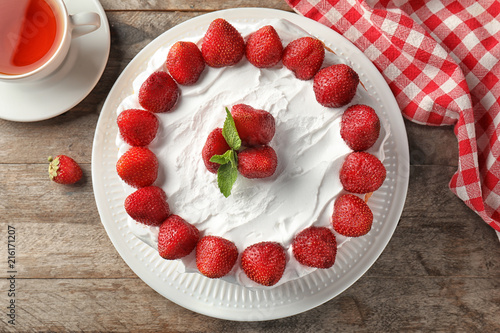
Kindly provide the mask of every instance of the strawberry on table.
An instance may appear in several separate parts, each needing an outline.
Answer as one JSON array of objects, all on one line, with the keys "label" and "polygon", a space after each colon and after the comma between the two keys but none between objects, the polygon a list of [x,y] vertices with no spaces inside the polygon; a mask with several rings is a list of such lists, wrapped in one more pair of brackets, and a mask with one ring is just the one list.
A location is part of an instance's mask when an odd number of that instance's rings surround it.
[{"label": "strawberry on table", "polygon": [[243,252],[241,258],[241,266],[246,275],[253,281],[265,286],[273,286],[280,280],[284,272],[286,264],[286,256],[284,248],[279,244],[275,242],[260,242],[247,247]]},{"label": "strawberry on table", "polygon": [[272,26],[268,25],[261,28],[249,36],[246,46],[246,56],[250,63],[259,68],[268,68],[274,66],[281,60],[283,52],[283,46],[280,38],[275,29]]},{"label": "strawberry on table", "polygon": [[246,104],[237,104],[232,107],[231,112],[238,134],[244,146],[252,146],[265,145],[269,143],[275,134],[275,119],[268,111],[256,109]]},{"label": "strawberry on table", "polygon": [[156,135],[159,126],[159,122],[156,116],[152,113],[148,111],[137,109],[129,109],[121,112],[117,118],[117,123],[119,130],[121,136],[126,143],[132,146],[145,146],[149,145]]},{"label": "strawberry on table", "polygon": [[238,251],[234,243],[224,238],[216,236],[209,236],[211,235],[202,237],[196,246],[196,264],[199,271],[204,275],[210,278],[219,278],[224,276],[229,273],[235,264],[238,257]]},{"label": "strawberry on table", "polygon": [[195,43],[184,41],[178,41],[171,47],[167,56],[166,67],[171,76],[181,85],[192,85],[196,83],[205,67],[205,63],[201,52]]},{"label": "strawberry on table", "polygon": [[292,71],[299,80],[311,80],[321,67],[323,63],[325,55],[325,49],[323,43],[318,39],[310,37],[304,37],[291,41],[285,48],[283,52],[283,65]]},{"label": "strawberry on table", "polygon": [[216,68],[235,65],[237,63],[242,59],[245,53],[245,43],[240,33],[228,22],[221,18],[213,20],[204,36],[201,48],[202,55],[207,65]]},{"label": "strawberry on table", "polygon": [[222,134],[222,128],[215,128],[209,135],[202,150],[202,157],[205,165],[208,170],[212,173],[217,173],[220,166],[218,163],[210,162],[210,159],[215,155],[223,155],[226,151],[230,150],[230,148]]},{"label": "strawberry on table", "polygon": [[133,187],[137,188],[149,186],[153,184],[157,177],[159,164],[156,155],[147,148],[143,147],[132,147],[120,157],[116,165],[117,173],[124,182]]},{"label": "strawberry on table", "polygon": [[340,170],[339,175],[340,180],[345,190],[351,192],[360,194],[373,192],[379,188],[383,183],[386,177],[386,169],[380,160],[376,157],[366,152],[351,152],[346,158]]},{"label": "strawberry on table", "polygon": [[359,76],[352,68],[344,64],[337,64],[322,69],[314,76],[313,88],[317,101],[322,105],[326,107],[337,108],[349,104],[355,95],[357,87],[359,83]]},{"label": "strawberry on table", "polygon": [[366,202],[360,198],[352,194],[346,194],[336,199],[334,206],[334,211],[332,217],[332,222],[334,230],[338,232],[339,234],[350,237],[358,237],[367,234],[371,229],[373,221],[373,214]]},{"label": "strawberry on table", "polygon": [[147,186],[149,187],[144,187],[137,190],[128,196],[125,201],[124,206],[127,213],[131,218],[146,225],[158,226],[170,215],[170,211],[165,192],[161,188],[154,186]]},{"label": "strawberry on table", "polygon": [[159,254],[162,258],[170,260],[178,259],[186,256],[194,250],[199,239],[199,231],[195,226],[189,223],[179,216],[177,215],[170,215],[160,226],[158,237],[158,248]]},{"label": "strawberry on table", "polygon": [[303,265],[310,267],[323,268],[328,268],[334,265],[337,251],[337,245],[335,236],[331,230],[325,227],[310,227],[305,229],[296,235],[292,243],[293,254],[296,260]]},{"label": "strawberry on table", "polygon": [[78,182],[81,178],[83,174],[81,169],[77,162],[71,158],[65,155],[59,155],[54,158],[50,157],[48,159],[49,163],[50,161],[48,170],[50,179],[57,183],[64,184],[72,184]]},{"label": "strawberry on table", "polygon": [[361,151],[366,150],[373,146],[379,137],[380,129],[380,121],[374,109],[366,105],[352,105],[345,110],[342,116],[340,132],[341,136],[350,148],[356,151]]},{"label": "strawberry on table", "polygon": [[139,103],[146,110],[156,113],[161,113],[169,111],[176,105],[180,92],[176,83],[168,73],[162,71],[158,71],[151,74],[143,83],[140,88],[138,97]]},{"label": "strawberry on table", "polygon": [[278,161],[275,150],[269,146],[261,146],[248,148],[238,152],[238,170],[241,175],[247,178],[264,178],[272,176],[276,170]]}]

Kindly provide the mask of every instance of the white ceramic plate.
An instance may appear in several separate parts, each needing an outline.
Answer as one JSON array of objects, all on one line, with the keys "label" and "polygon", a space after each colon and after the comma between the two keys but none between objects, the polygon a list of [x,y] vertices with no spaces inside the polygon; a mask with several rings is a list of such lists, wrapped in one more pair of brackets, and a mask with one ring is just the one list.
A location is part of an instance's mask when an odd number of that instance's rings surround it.
[{"label": "white ceramic plate", "polygon": [[39,81],[30,83],[12,82],[0,82],[0,118],[13,121],[26,122],[45,120],[59,115],[69,110],[85,98],[95,86],[102,75],[108,59],[110,48],[110,32],[106,14],[98,0],[64,0],[69,13],[72,14],[89,11],[98,13],[101,18],[101,26],[95,31],[72,40],[68,56],[58,70],[50,76]]},{"label": "white ceramic plate", "polygon": [[[270,320],[298,314],[326,302],[342,292],[362,276],[376,260],[389,241],[398,223],[406,196],[409,176],[409,158],[406,132],[399,108],[386,82],[371,62],[347,40],[332,30],[316,22],[293,13],[269,9],[243,8],[214,12],[196,17],[169,30],[150,43],[133,59],[115,83],[103,107],[98,123],[93,146],[92,165],[92,174],[95,196],[102,222],[115,247],[126,262],[139,277],[155,290],[170,300],[193,311],[217,318],[244,321]],[[116,173],[117,149],[115,143],[117,133],[116,120],[116,110],[121,101],[132,92],[132,81],[144,69],[148,60],[160,46],[189,36],[191,31],[207,28],[211,21],[220,16],[231,22],[254,22],[266,18],[280,18],[288,20],[324,41],[336,54],[349,60],[360,75],[361,81],[374,98],[382,117],[387,119],[391,133],[384,147],[385,158],[383,162],[387,170],[387,178],[383,185],[369,200],[374,212],[374,224],[369,234],[346,242],[338,251],[335,266],[326,270],[318,270],[306,276],[271,289],[252,290],[220,280],[209,279],[197,273],[178,273],[176,269],[178,262],[163,260],[156,251],[135,237],[127,228],[127,216],[123,206],[125,195],[122,183]]]}]

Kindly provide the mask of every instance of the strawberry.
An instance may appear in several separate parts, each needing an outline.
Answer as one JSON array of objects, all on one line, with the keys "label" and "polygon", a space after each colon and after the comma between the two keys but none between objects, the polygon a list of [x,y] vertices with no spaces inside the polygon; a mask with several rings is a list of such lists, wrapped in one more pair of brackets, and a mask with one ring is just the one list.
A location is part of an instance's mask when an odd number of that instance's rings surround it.
[{"label": "strawberry", "polygon": [[386,169],[380,160],[376,157],[366,152],[351,152],[346,158],[340,170],[339,174],[340,180],[345,190],[354,193],[366,193],[373,192],[379,188],[385,180],[386,174]]},{"label": "strawberry", "polygon": [[361,151],[366,150],[373,146],[379,137],[380,129],[380,121],[374,109],[366,105],[354,105],[347,108],[344,112],[342,116],[340,134],[348,146],[355,151]]},{"label": "strawberry", "polygon": [[259,110],[244,104],[237,104],[232,107],[231,112],[238,133],[244,146],[255,146],[269,144],[275,133],[275,120],[271,113],[264,110]]},{"label": "strawberry", "polygon": [[176,215],[170,215],[161,225],[159,229],[158,240],[158,248],[159,254],[162,258],[170,260],[178,259],[186,256],[192,252],[195,248],[199,239],[199,232],[197,228],[180,217]]},{"label": "strawberry", "polygon": [[332,222],[334,230],[340,234],[349,237],[358,237],[367,234],[371,228],[373,220],[373,214],[372,212],[364,200],[352,194],[344,194],[335,201],[334,210],[332,217]]},{"label": "strawberry", "polygon": [[194,42],[178,41],[171,47],[167,56],[166,67],[172,77],[181,85],[191,85],[195,84],[206,66],[201,52]]},{"label": "strawberry", "polygon": [[296,260],[303,265],[310,267],[323,268],[329,268],[334,265],[337,249],[337,245],[335,236],[331,230],[325,227],[310,227],[305,229],[296,235],[292,243],[293,254]]},{"label": "strawberry", "polygon": [[241,35],[232,25],[222,18],[219,18],[212,21],[203,39],[201,49],[203,57],[207,65],[216,68],[235,65],[237,63],[242,59],[245,53],[245,43]]},{"label": "strawberry", "polygon": [[142,147],[132,147],[120,157],[116,165],[117,173],[124,182],[133,187],[137,188],[149,186],[153,184],[157,177],[159,164],[155,154],[151,152],[148,148]]},{"label": "strawberry", "polygon": [[50,157],[48,158],[49,164],[49,168],[48,170],[50,179],[57,183],[64,184],[72,184],[78,182],[81,178],[83,173],[79,165],[71,158],[65,155],[59,155],[54,158]]},{"label": "strawberry", "polygon": [[314,76],[313,88],[317,101],[322,105],[326,107],[336,108],[341,107],[349,103],[355,95],[359,80],[358,74],[350,67],[344,64],[337,64],[322,69]]},{"label": "strawberry", "polygon": [[202,150],[202,157],[205,165],[208,170],[213,173],[217,173],[220,164],[209,161],[215,155],[221,155],[230,149],[230,148],[222,134],[222,128],[216,128],[210,133],[204,146]]},{"label": "strawberry", "polygon": [[151,74],[143,83],[140,88],[138,98],[140,105],[147,110],[156,113],[161,113],[169,111],[174,107],[180,94],[179,89],[176,83],[168,73],[162,71],[158,71]]},{"label": "strawberry", "polygon": [[224,276],[229,273],[235,264],[238,257],[238,251],[234,243],[221,237],[215,236],[206,236],[201,238],[196,247],[196,264],[199,271],[204,275],[210,278],[219,278]]},{"label": "strawberry", "polygon": [[166,202],[167,198],[166,194],[161,188],[154,186],[147,186],[149,187],[144,187],[137,190],[128,196],[125,200],[124,206],[127,213],[133,219],[146,225],[159,226],[170,214],[169,204]]},{"label": "strawberry", "polygon": [[248,148],[238,152],[238,170],[240,174],[247,178],[264,178],[272,176],[276,170],[278,161],[276,153],[272,147],[268,146],[261,146]]},{"label": "strawberry", "polygon": [[311,80],[321,67],[325,56],[325,49],[323,43],[318,39],[310,37],[303,37],[292,41],[285,48],[283,54],[283,64],[294,73],[297,78],[301,80]]},{"label": "strawberry", "polygon": [[259,68],[268,68],[274,66],[282,59],[283,47],[279,36],[275,29],[272,26],[268,25],[261,28],[249,36],[246,46],[246,56],[250,63]]},{"label": "strawberry", "polygon": [[156,116],[152,113],[148,111],[136,109],[129,109],[121,112],[117,118],[117,123],[119,130],[121,136],[126,143],[132,146],[147,146],[155,138],[159,126],[159,122]]},{"label": "strawberry", "polygon": [[241,258],[241,266],[246,275],[253,281],[265,286],[271,286],[276,284],[281,278],[284,272],[286,264],[286,256],[284,248],[279,244],[275,242],[260,242],[247,247],[243,252]]}]

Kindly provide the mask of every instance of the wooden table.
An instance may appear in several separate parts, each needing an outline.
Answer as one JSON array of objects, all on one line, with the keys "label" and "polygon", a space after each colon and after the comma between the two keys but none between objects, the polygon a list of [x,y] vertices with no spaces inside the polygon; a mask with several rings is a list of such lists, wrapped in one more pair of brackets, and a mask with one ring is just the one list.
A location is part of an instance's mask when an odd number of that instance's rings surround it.
[{"label": "wooden table", "polygon": [[[493,230],[449,191],[447,184],[457,167],[457,143],[451,127],[435,128],[421,126],[406,122],[411,154],[411,175],[407,200],[401,219],[392,239],[381,256],[365,275],[346,291],[326,304],[296,316],[268,322],[233,322],[210,318],[182,308],[155,292],[132,272],[115,250],[102,225],[96,207],[91,182],[91,147],[97,120],[104,101],[115,80],[131,59],[145,46],[164,31],[186,20],[209,11],[233,7],[266,7],[290,10],[283,0],[138,1],[101,0],[111,25],[111,53],[104,75],[90,95],[70,111],[50,120],[33,123],[0,122],[0,241],[3,255],[0,264],[0,331],[49,331],[234,332],[314,332],[318,331],[395,332],[489,332],[500,331],[500,244]],[[47,171],[47,155],[67,154],[83,165],[84,181],[72,186],[62,186],[49,181]],[[10,277],[7,264],[7,249],[9,226],[15,228],[16,244],[15,309],[15,326],[8,323]]]}]

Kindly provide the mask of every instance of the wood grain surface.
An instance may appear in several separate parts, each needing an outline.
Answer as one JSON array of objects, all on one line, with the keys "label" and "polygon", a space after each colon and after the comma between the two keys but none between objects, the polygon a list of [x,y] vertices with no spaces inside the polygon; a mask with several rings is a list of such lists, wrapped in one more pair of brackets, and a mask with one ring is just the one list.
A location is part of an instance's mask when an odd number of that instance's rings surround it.
[{"label": "wood grain surface", "polygon": [[[18,123],[0,120],[0,248],[4,259],[0,258],[0,332],[237,332],[500,332],[500,244],[493,230],[449,191],[447,184],[457,168],[457,143],[451,127],[434,128],[421,126],[405,121],[410,146],[411,164],[409,189],[405,207],[397,228],[385,251],[367,273],[341,295],[314,309],[292,317],[267,322],[238,322],[215,319],[186,310],[155,292],[133,273],[112,245],[100,221],[94,198],[91,179],[91,154],[93,137],[100,110],[108,93],[118,76],[128,63],[142,48],[167,29],[205,12],[234,7],[264,7],[290,10],[283,0],[183,1],[102,0],[111,28],[111,53],[105,72],[96,87],[85,100],[66,113],[53,119],[34,123]],[[46,157],[58,154],[69,154],[82,165],[85,178],[74,186],[62,186],[48,180]],[[16,227],[16,326],[8,323],[10,275],[7,260],[8,225]]]}]

